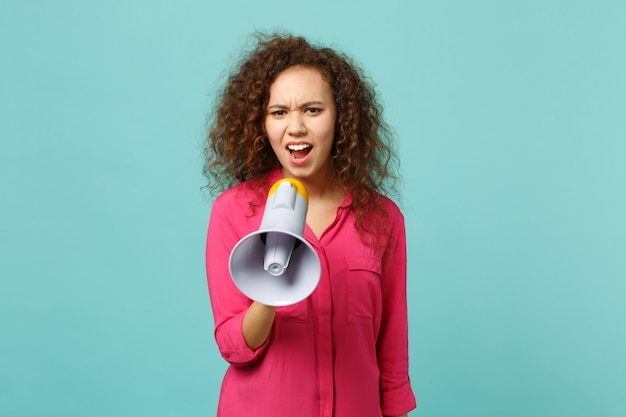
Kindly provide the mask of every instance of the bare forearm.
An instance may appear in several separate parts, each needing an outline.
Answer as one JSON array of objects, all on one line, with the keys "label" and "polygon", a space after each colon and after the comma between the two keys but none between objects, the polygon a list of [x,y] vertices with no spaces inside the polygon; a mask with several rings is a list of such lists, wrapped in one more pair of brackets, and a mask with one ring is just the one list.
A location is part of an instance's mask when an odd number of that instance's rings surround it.
[{"label": "bare forearm", "polygon": [[275,315],[276,311],[276,307],[268,306],[255,301],[250,306],[246,312],[243,319],[242,326],[243,335],[247,345],[252,349],[257,349],[266,341],[270,333]]}]

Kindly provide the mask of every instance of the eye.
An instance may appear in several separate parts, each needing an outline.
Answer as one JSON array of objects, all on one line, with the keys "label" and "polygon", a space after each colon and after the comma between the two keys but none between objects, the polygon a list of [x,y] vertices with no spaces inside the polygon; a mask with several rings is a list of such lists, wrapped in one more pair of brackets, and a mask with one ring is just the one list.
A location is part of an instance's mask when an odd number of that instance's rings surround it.
[{"label": "eye", "polygon": [[320,113],[322,110],[321,108],[311,107],[305,109],[305,113],[316,114],[316,113]]},{"label": "eye", "polygon": [[277,116],[277,117],[286,115],[286,111],[284,110],[276,110],[269,113],[273,116]]}]

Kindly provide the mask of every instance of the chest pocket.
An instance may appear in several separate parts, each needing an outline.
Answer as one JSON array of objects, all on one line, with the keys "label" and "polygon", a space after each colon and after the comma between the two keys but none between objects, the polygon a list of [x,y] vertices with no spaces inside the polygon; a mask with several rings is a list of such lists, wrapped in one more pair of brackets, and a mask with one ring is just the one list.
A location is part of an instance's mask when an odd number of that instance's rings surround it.
[{"label": "chest pocket", "polygon": [[368,324],[372,325],[379,321],[382,308],[381,275],[381,261],[379,258],[364,256],[352,256],[346,258],[347,266],[348,270],[347,275],[347,323]]}]

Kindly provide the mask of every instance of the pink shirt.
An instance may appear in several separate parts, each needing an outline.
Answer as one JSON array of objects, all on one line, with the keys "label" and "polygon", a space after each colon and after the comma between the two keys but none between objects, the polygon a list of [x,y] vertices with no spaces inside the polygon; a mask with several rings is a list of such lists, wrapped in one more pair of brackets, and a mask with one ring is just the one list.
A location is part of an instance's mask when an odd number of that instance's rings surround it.
[{"label": "pink shirt", "polygon": [[[223,417],[315,417],[373,417],[402,415],[416,407],[408,375],[408,335],[406,293],[406,254],[404,220],[397,206],[385,197],[384,207],[390,217],[387,252],[384,258],[360,241],[349,206],[352,198],[348,195],[338,210],[336,218],[319,239],[306,226],[305,237],[317,251],[322,265],[322,276],[318,286],[311,296],[297,304],[278,308],[271,334],[266,343],[255,351],[246,346],[242,332],[242,318],[251,301],[236,288],[229,275],[228,262],[230,251],[241,238],[259,229],[264,207],[264,201],[250,217],[249,202],[257,197],[245,182],[228,190],[217,198],[213,205],[207,241],[206,263],[209,289],[215,322],[215,337],[222,356],[230,363],[223,380],[217,415]],[[268,187],[280,178],[280,171],[270,173]]]}]

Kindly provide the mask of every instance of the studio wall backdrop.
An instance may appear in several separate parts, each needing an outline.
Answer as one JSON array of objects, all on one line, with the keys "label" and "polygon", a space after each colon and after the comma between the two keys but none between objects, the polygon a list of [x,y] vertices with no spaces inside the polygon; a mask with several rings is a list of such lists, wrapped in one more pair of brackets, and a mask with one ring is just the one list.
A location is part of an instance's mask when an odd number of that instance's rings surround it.
[{"label": "studio wall backdrop", "polygon": [[214,416],[225,364],[216,349],[204,267],[204,242],[211,203],[203,187],[201,148],[214,93],[253,30],[285,30],[349,53],[376,82],[387,120],[398,132],[404,182],[401,205],[406,217],[408,240],[411,377],[419,408],[410,415],[435,417],[626,416],[626,79],[626,4],[623,0],[433,1],[333,1],[274,3],[251,1],[31,1],[0,1],[0,413],[8,417],[60,416],[121,417]]}]

